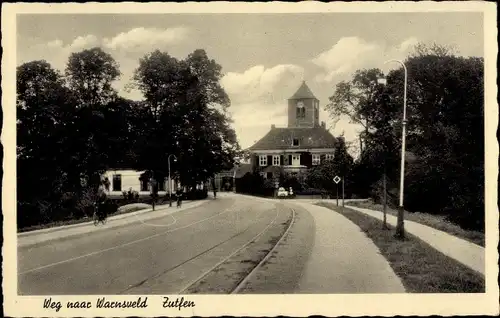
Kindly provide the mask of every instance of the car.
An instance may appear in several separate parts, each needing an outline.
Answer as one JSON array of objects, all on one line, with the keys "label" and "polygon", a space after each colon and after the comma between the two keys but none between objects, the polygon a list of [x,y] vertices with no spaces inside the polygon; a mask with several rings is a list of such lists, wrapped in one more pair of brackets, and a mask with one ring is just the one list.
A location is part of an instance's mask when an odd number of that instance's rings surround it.
[{"label": "car", "polygon": [[281,186],[278,190],[277,195],[279,197],[283,197],[284,195],[284,197],[288,196],[288,191],[287,191],[282,187]]}]

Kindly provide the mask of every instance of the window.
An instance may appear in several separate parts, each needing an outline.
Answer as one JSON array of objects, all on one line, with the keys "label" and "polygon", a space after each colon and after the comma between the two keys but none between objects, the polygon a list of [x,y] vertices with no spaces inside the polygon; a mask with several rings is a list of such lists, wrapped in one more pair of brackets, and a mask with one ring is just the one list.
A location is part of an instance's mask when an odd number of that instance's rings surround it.
[{"label": "window", "polygon": [[293,141],[292,145],[295,146],[299,146],[299,139],[294,138]]},{"label": "window", "polygon": [[267,157],[266,155],[262,155],[260,156],[259,157],[259,165],[262,166],[267,166]]},{"label": "window", "polygon": [[300,155],[292,155],[292,166],[300,166]]},{"label": "window", "polygon": [[320,155],[318,154],[313,154],[312,157],[312,165],[319,165],[320,163]]},{"label": "window", "polygon": [[297,109],[296,117],[299,118],[305,118],[305,110],[304,106],[298,106]]},{"label": "window", "polygon": [[280,166],[280,155],[274,155],[273,158],[273,166]]},{"label": "window", "polygon": [[268,179],[272,179],[273,177],[273,173],[271,172],[267,172],[266,178]]},{"label": "window", "polygon": [[121,175],[117,174],[118,175],[113,175],[112,186],[113,191],[121,191],[122,185]]},{"label": "window", "polygon": [[158,180],[158,191],[165,191],[165,178],[161,178],[163,179]]},{"label": "window", "polygon": [[149,184],[149,180],[148,180],[144,178],[144,179],[141,180],[140,192],[141,191],[148,191]]},{"label": "window", "polygon": [[334,155],[332,154],[326,154],[326,160],[333,160],[334,159]]}]

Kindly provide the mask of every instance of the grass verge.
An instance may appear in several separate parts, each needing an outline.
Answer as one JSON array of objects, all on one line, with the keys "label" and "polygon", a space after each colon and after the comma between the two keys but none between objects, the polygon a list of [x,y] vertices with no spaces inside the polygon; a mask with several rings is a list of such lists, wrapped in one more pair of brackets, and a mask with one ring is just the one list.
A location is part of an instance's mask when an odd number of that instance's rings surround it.
[{"label": "grass verge", "polygon": [[[435,215],[426,213],[405,211],[405,219],[419,223],[447,233],[458,237],[481,246],[485,248],[485,236],[483,232],[470,230],[466,230],[457,225],[446,220],[445,216]],[[383,212],[383,205],[374,203],[371,201],[359,202],[349,202],[348,204],[356,207],[369,209]],[[388,207],[387,209],[387,213],[394,216],[397,216],[397,211]]]},{"label": "grass verge", "polygon": [[316,204],[335,211],[346,217],[362,229],[378,248],[383,256],[387,259],[395,273],[401,279],[406,290],[411,293],[485,293],[485,281],[483,276],[479,274],[451,258],[446,256],[418,238],[407,232],[405,241],[398,240],[394,236],[394,227],[389,225],[389,230],[383,228],[383,222],[379,220],[348,208],[342,208],[330,203],[323,202]]},{"label": "grass verge", "polygon": [[[92,221],[92,217],[84,217],[77,219],[72,219],[60,221],[52,222],[45,224],[41,224],[18,229],[18,233],[20,233],[38,230],[57,227],[71,225],[84,223]],[[134,207],[127,209],[119,209],[115,212],[108,215],[108,217],[135,212],[140,210],[147,209],[143,207]],[[168,202],[160,205],[156,205],[156,208],[161,208],[168,204]]]}]

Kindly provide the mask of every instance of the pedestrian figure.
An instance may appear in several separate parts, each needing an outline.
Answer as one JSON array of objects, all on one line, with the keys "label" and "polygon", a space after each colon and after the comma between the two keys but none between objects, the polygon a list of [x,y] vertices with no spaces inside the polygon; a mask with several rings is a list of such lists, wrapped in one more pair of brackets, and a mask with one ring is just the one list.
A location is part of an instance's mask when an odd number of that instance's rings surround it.
[{"label": "pedestrian figure", "polygon": [[177,208],[180,208],[182,204],[182,198],[183,192],[181,188],[179,188],[176,193],[177,197]]}]

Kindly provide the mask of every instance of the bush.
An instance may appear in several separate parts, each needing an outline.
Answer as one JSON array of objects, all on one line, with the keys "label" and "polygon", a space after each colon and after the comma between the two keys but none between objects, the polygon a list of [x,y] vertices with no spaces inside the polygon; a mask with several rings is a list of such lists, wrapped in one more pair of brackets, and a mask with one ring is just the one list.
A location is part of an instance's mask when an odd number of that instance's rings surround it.
[{"label": "bush", "polygon": [[125,200],[130,201],[128,202],[133,202],[138,200],[139,198],[139,193],[131,188],[127,191],[123,191],[122,194]]},{"label": "bush", "polygon": [[208,190],[206,189],[196,189],[185,193],[185,199],[188,200],[202,200],[207,198],[208,196]]}]

